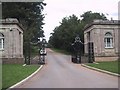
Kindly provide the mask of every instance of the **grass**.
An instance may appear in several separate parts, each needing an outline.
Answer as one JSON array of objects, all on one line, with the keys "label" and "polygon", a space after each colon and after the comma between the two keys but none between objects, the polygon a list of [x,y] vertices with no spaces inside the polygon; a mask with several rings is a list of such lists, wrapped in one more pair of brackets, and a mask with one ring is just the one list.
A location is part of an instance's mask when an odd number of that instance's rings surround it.
[{"label": "grass", "polygon": [[64,50],[53,48],[51,48],[52,50],[56,52],[61,53],[68,55],[72,54],[71,53]]},{"label": "grass", "polygon": [[112,61],[108,62],[96,62],[99,64],[92,63],[86,64],[89,66],[97,68],[108,71],[115,73],[120,74],[120,70],[118,70],[119,65],[118,67],[119,64],[120,66],[120,62],[118,61]]},{"label": "grass", "polygon": [[13,65],[8,64],[4,64],[2,67],[2,73],[3,71],[2,76],[2,87],[3,89],[1,90],[4,90],[9,87],[13,85],[22,80],[31,74],[36,70],[37,70],[39,66],[35,65],[37,66],[33,65],[25,66],[13,64]]}]

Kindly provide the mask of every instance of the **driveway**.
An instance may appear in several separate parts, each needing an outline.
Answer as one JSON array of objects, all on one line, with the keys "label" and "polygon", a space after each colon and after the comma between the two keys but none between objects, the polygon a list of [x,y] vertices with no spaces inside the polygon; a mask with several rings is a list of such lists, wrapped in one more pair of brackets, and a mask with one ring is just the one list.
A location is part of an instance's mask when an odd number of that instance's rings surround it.
[{"label": "driveway", "polygon": [[17,88],[118,88],[118,77],[109,75],[104,73],[99,72],[92,70],[86,68],[81,66],[80,64],[75,64],[70,61],[71,57],[69,55],[65,55],[58,53],[55,52],[50,49],[47,49],[46,63],[43,67],[36,75],[25,82],[21,85],[16,87]]}]

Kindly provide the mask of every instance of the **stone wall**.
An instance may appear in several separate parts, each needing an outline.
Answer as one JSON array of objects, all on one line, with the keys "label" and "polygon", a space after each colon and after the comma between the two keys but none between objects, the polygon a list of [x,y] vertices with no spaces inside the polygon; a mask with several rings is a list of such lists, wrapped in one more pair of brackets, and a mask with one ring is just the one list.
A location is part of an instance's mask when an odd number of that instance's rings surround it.
[{"label": "stone wall", "polygon": [[[88,53],[88,48],[87,43],[89,42],[93,42],[94,44],[94,56],[97,57],[96,60],[100,60],[100,62],[103,58],[103,62],[105,60],[105,61],[111,59],[110,60],[110,61],[115,59],[114,57],[118,58],[118,54],[120,50],[118,50],[118,38],[119,40],[118,36],[119,36],[118,33],[118,32],[120,28],[118,24],[118,21],[105,21],[101,20],[100,22],[99,20],[97,21],[92,23],[86,27],[85,26],[84,35],[85,49],[85,53]],[[105,48],[105,45],[104,40],[106,32],[110,32],[112,34],[113,38],[113,48]],[[90,39],[88,39],[88,35],[90,32]],[[104,59],[106,58],[106,60]],[[108,58],[109,57],[111,58]]]},{"label": "stone wall", "polygon": [[1,21],[3,22],[1,23],[0,24],[0,34],[1,32],[4,36],[4,46],[3,50],[0,50],[1,56],[0,54],[0,58],[2,58],[3,63],[15,63],[13,64],[18,63],[22,64],[24,63],[23,58],[23,29],[17,19],[5,19]]},{"label": "stone wall", "polygon": [[[4,32],[3,33],[5,38],[4,39],[4,50],[1,52],[4,54],[2,54],[4,58],[17,58],[22,57],[23,59],[23,34],[20,32],[19,32],[18,28],[13,28],[9,29],[6,25],[6,28],[4,28]],[[13,25],[9,26],[10,27]]]},{"label": "stone wall", "polygon": [[24,59],[22,58],[2,58],[2,63],[5,64],[24,64]]},{"label": "stone wall", "polygon": [[116,57],[109,57],[105,56],[107,57],[102,56],[104,57],[95,57],[95,61],[114,61],[118,60],[118,59],[117,55]]}]

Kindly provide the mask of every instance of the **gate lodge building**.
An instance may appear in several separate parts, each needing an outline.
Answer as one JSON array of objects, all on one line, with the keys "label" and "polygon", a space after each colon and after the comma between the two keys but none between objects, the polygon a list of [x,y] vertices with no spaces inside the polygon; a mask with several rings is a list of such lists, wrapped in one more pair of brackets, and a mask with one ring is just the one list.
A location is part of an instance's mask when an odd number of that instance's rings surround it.
[{"label": "gate lodge building", "polygon": [[0,22],[0,61],[1,59],[3,64],[6,63],[24,63],[23,58],[23,29],[17,19],[7,18],[9,19],[2,19]]},{"label": "gate lodge building", "polygon": [[117,60],[118,58],[118,52],[119,54],[118,45],[118,31],[120,28],[119,29],[120,23],[118,23],[118,20],[110,20],[112,21],[106,20],[94,20],[93,22],[87,25],[86,26],[84,29],[84,36],[85,50],[85,54],[88,54],[88,47],[87,43],[89,42],[93,42],[93,46],[95,61],[108,61]]}]

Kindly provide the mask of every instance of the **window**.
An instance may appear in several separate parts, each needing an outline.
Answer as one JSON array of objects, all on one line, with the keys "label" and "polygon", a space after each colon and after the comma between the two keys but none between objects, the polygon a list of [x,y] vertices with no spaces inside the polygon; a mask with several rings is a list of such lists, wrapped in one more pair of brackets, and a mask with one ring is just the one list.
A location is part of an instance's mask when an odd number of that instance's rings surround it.
[{"label": "window", "polygon": [[108,31],[105,35],[105,40],[104,38],[105,44],[105,48],[113,48],[113,38],[111,33],[109,32]]},{"label": "window", "polygon": [[4,35],[0,33],[0,50],[4,49]]}]

